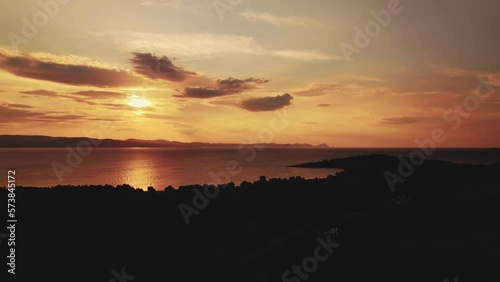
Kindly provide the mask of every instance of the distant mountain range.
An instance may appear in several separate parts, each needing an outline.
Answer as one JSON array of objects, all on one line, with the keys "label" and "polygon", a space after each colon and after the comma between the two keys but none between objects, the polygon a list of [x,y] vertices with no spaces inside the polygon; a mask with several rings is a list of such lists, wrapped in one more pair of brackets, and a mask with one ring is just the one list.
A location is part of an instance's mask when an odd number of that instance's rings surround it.
[{"label": "distant mountain range", "polygon": [[[62,137],[40,136],[16,135],[0,135],[0,148],[39,148],[62,147],[70,146],[71,147],[76,147],[81,141],[89,141],[93,144],[98,144],[99,147],[174,147],[197,148],[205,148],[209,147],[214,148],[233,147],[239,147],[240,143],[215,143],[193,142],[184,142],[161,140],[151,140],[129,139],[125,140],[105,139],[98,139],[82,137]],[[316,146],[303,143],[287,144],[265,143],[254,144],[257,145],[263,145],[267,148],[329,148],[329,146],[325,144],[321,144]]]}]

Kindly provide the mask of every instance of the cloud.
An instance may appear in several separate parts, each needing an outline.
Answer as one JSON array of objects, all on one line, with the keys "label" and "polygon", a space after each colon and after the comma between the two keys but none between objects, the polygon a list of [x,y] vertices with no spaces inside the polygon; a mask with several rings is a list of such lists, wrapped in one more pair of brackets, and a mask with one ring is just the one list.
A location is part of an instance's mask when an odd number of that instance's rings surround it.
[{"label": "cloud", "polygon": [[6,106],[4,105],[0,105],[0,119],[2,123],[15,123],[38,122],[73,122],[78,121],[85,118],[84,116],[63,114],[54,112],[46,113],[31,111],[32,110],[19,109],[10,105]]},{"label": "cloud", "polygon": [[123,98],[127,96],[126,94],[118,92],[108,91],[100,91],[91,90],[87,91],[81,91],[70,93],[73,94],[78,95],[90,98],[100,99],[113,98]]},{"label": "cloud", "polygon": [[[127,104],[124,104],[123,99],[127,97],[125,93],[110,91],[102,91],[90,90],[74,92],[67,94],[62,94],[52,91],[46,90],[40,89],[42,90],[22,91],[20,93],[58,99],[63,98],[93,106],[101,106],[109,109],[131,111],[137,111],[137,107],[134,107]],[[154,107],[142,107],[140,111],[154,111]],[[96,100],[104,100],[107,99],[112,99],[114,100],[103,102],[93,102]]]},{"label": "cloud", "polygon": [[163,79],[163,80],[179,82],[184,80],[191,76],[195,76],[197,73],[187,71],[182,68],[175,66],[170,59],[164,56],[160,58],[155,56],[150,53],[143,53],[133,52],[134,58],[130,60],[134,66],[134,70],[138,73],[143,75],[149,78],[156,79]]},{"label": "cloud", "polygon": [[239,105],[239,107],[246,110],[255,112],[262,111],[273,111],[282,108],[286,106],[291,105],[291,101],[293,98],[293,96],[287,93],[282,95],[278,95],[274,97],[252,98],[242,101]]},{"label": "cloud", "polygon": [[5,52],[0,48],[0,68],[17,76],[66,84],[75,85],[84,85],[102,87],[111,87],[141,85],[142,79],[122,70],[110,69],[88,65],[77,65],[71,64],[65,61],[63,62],[52,61],[58,56],[45,56],[44,58],[33,56],[29,54],[17,55]]},{"label": "cloud", "polygon": [[203,59],[216,57],[236,55],[249,55],[277,57],[287,59],[313,61],[346,60],[344,57],[327,55],[320,52],[308,50],[277,50],[267,49],[256,41],[253,37],[238,35],[199,33],[146,33],[127,31],[104,31],[102,32],[91,32],[89,35],[100,40],[111,40],[116,47],[122,51],[131,53],[135,52],[165,54],[185,60]]},{"label": "cloud", "polygon": [[97,104],[105,107],[111,109],[122,111],[136,111],[140,109],[140,110],[144,112],[149,112],[154,111],[156,110],[152,107],[151,106],[138,108],[127,104],[115,103],[99,103],[101,104]]},{"label": "cloud", "polygon": [[175,7],[180,6],[181,2],[180,0],[166,0],[160,1],[156,0],[158,1],[142,1],[141,4],[143,6],[163,7]]},{"label": "cloud", "polygon": [[27,110],[15,109],[8,107],[9,106],[0,105],[0,117],[2,122],[5,122],[20,121],[40,116],[41,115],[40,113],[32,112]]},{"label": "cloud", "polygon": [[84,103],[90,105],[108,105],[106,104],[101,104],[91,101],[97,99],[112,99],[110,98],[116,99],[125,98],[127,95],[123,93],[110,91],[99,91],[91,90],[74,92],[67,94],[61,94],[53,91],[41,89],[40,90],[22,91],[19,93],[52,98],[66,98],[77,102]]},{"label": "cloud", "polygon": [[190,6],[185,5],[181,0],[165,0],[161,1],[155,0],[157,1],[142,1],[141,4],[142,6],[156,8],[170,8],[182,11],[189,12],[194,12],[198,11],[194,8]]},{"label": "cloud", "polygon": [[131,132],[134,131],[141,131],[135,128],[128,127],[126,128],[120,128],[115,130],[118,131]]},{"label": "cloud", "polygon": [[338,84],[332,83],[320,83],[318,84],[313,84],[307,89],[298,91],[294,91],[293,93],[298,96],[307,96],[311,97],[316,96],[321,96],[325,95],[338,93],[340,88],[344,86]]},{"label": "cloud", "polygon": [[414,117],[399,117],[395,118],[386,118],[382,120],[382,123],[394,125],[399,125],[415,123],[419,120],[418,119]]},{"label": "cloud", "polygon": [[321,61],[336,60],[340,60],[345,59],[344,57],[327,55],[316,51],[308,50],[279,50],[275,51],[269,51],[269,55],[272,55],[278,57],[308,61]]},{"label": "cloud", "polygon": [[[52,115],[42,114],[41,116],[36,119],[36,121],[41,122],[39,121],[54,122],[80,122],[82,121],[87,118],[85,116],[77,115],[67,115],[69,114],[63,115],[54,116]],[[96,120],[101,120],[99,119],[93,119]]]},{"label": "cloud", "polygon": [[239,134],[243,133],[248,132],[249,129],[247,128],[239,128],[237,129],[228,129],[224,130],[225,132]]},{"label": "cloud", "polygon": [[76,123],[90,121],[100,121],[104,120],[111,121],[121,121],[121,119],[113,117],[113,118],[89,116],[85,115],[76,115],[65,112],[47,111],[48,112],[35,111],[33,106],[19,104],[10,104],[4,103],[0,105],[0,123],[34,123],[32,122],[41,123],[47,123],[51,124],[55,122],[65,122]]},{"label": "cloud", "polygon": [[[179,118],[173,115],[160,114],[148,113],[144,113],[144,114],[140,116],[152,119],[173,120],[175,120]],[[145,108],[141,108],[141,110],[143,109]]]},{"label": "cloud", "polygon": [[328,107],[331,105],[329,104],[318,104],[317,107]]},{"label": "cloud", "polygon": [[7,107],[14,108],[24,108],[22,109],[35,108],[33,107],[28,105],[20,104],[15,104],[3,103],[2,105]]},{"label": "cloud", "polygon": [[305,27],[314,26],[318,26],[319,24],[318,22],[312,19],[306,17],[290,16],[278,16],[265,12],[256,12],[252,10],[247,10],[239,14],[241,18],[250,22],[257,23],[263,23],[276,26],[300,26]]},{"label": "cloud", "polygon": [[168,122],[163,122],[163,124],[169,124],[176,128],[181,128],[185,129],[187,128],[191,129],[197,127],[191,124],[181,122],[173,121],[166,121]]},{"label": "cloud", "polygon": [[215,81],[215,85],[210,87],[187,87],[184,91],[183,95],[179,95],[176,97],[203,98],[211,98],[216,97],[236,94],[240,93],[257,88],[258,86],[269,82],[269,80],[262,79],[258,78],[237,79],[231,78],[225,79],[219,79]]},{"label": "cloud", "polygon": [[31,91],[20,91],[20,93],[25,94],[40,96],[45,96],[54,97],[58,95],[59,94],[53,91],[45,90],[33,90]]},{"label": "cloud", "polygon": [[[23,94],[28,94],[31,96],[39,96],[49,98],[67,98],[73,100],[77,102],[85,103],[91,105],[96,105],[98,104],[93,102],[86,99],[84,99],[70,95],[60,94],[54,91],[53,91],[41,89],[39,90],[23,91],[19,92]],[[81,92],[85,92],[87,91],[83,91]]]}]

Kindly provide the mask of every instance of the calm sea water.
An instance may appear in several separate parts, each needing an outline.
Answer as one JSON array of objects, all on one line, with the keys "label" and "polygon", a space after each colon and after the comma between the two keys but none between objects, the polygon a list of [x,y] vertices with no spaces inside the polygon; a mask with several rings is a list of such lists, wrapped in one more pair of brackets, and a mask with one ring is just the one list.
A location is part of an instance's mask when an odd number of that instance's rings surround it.
[{"label": "calm sea water", "polygon": [[[33,148],[9,149],[1,148],[0,153],[0,186],[6,186],[7,169],[16,169],[16,185],[21,186],[49,187],[61,184],[81,185],[92,184],[110,184],[114,186],[125,183],[137,188],[152,186],[159,190],[171,185],[176,188],[180,185],[234,182],[239,185],[242,181],[254,182],[261,176],[272,178],[298,176],[308,178],[325,177],[338,171],[334,169],[291,168],[286,166],[336,157],[346,157],[376,153],[394,155],[408,155],[413,149],[265,149],[257,152],[254,159],[250,160],[250,153],[241,154],[235,148],[131,148],[96,148],[87,156],[82,157],[81,163],[62,175],[62,179],[58,178],[51,164],[55,162],[69,166],[66,160],[68,153],[64,148]],[[463,163],[486,164],[500,162],[500,150],[468,149],[439,149],[430,158]],[[212,178],[211,173],[217,176]]]}]

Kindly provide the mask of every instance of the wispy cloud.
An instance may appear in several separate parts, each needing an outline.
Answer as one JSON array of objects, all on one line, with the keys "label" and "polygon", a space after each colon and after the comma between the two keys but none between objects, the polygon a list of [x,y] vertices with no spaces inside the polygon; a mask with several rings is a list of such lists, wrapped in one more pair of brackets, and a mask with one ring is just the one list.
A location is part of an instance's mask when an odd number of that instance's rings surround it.
[{"label": "wispy cloud", "polygon": [[54,97],[58,95],[58,93],[57,92],[48,90],[41,89],[39,90],[21,91],[20,93],[24,94],[40,96],[50,97]]},{"label": "wispy cloud", "polygon": [[394,125],[399,125],[415,123],[419,120],[418,119],[414,117],[397,117],[393,118],[386,118],[382,120],[382,123]]},{"label": "wispy cloud", "polygon": [[35,108],[29,105],[21,104],[17,104],[3,103],[2,105],[3,107],[18,108],[22,108],[24,109]]},{"label": "wispy cloud", "polygon": [[89,33],[93,36],[102,40],[112,40],[113,44],[122,51],[128,53],[139,52],[144,53],[167,54],[171,57],[186,60],[202,59],[214,57],[236,55],[242,54],[247,55],[278,57],[285,59],[301,60],[308,61],[320,61],[343,60],[343,57],[334,56],[311,50],[296,50],[292,49],[278,50],[267,49],[260,44],[252,37],[237,35],[198,33],[197,34],[179,33],[146,33],[127,31],[106,31]]},{"label": "wispy cloud", "polygon": [[338,93],[340,88],[344,86],[334,83],[317,83],[315,84],[310,85],[308,89],[307,89],[300,90],[292,92],[296,95],[301,96],[310,96],[308,97],[316,96],[320,96]]},{"label": "wispy cloud", "polygon": [[146,7],[161,8],[170,8],[182,11],[189,12],[195,12],[198,11],[194,8],[185,4],[186,1],[176,0],[156,0],[154,1],[150,0],[146,0],[141,2],[141,5]]},{"label": "wispy cloud", "polygon": [[116,98],[125,98],[127,95],[123,93],[119,92],[109,91],[104,91],[89,90],[85,91],[81,91],[70,93],[73,94],[83,96],[89,98],[97,99]]},{"label": "wispy cloud", "polygon": [[281,16],[275,15],[265,12],[257,12],[249,9],[239,14],[242,19],[252,22],[257,23],[262,23],[277,26],[300,26],[304,27],[317,26],[320,24],[316,20],[305,17],[293,16]]},{"label": "wispy cloud", "polygon": [[157,7],[170,7],[177,8],[181,6],[182,2],[179,0],[159,0],[153,1],[149,0],[145,0],[140,3],[142,6]]},{"label": "wispy cloud", "polygon": [[14,123],[37,122],[48,122],[52,123],[57,122],[77,122],[81,121],[87,117],[79,115],[72,115],[64,113],[54,112],[53,111],[48,113],[41,112],[29,110],[28,111],[29,107],[23,107],[8,105],[0,105],[0,117],[2,123]]},{"label": "wispy cloud", "polygon": [[336,60],[340,61],[344,58],[340,56],[335,56],[324,54],[323,53],[311,50],[279,50],[277,51],[269,51],[269,55],[280,57],[284,58],[293,59],[308,61],[323,61]]},{"label": "wispy cloud", "polygon": [[[36,96],[53,99],[65,99],[92,106],[101,106],[108,109],[132,111],[136,111],[138,108],[123,103],[128,96],[127,94],[121,92],[93,90],[86,90],[64,94],[49,90],[39,89],[40,90],[20,91],[21,94],[25,94],[27,96]],[[154,107],[142,107],[140,111],[154,111]],[[9,104],[10,108],[14,106]]]}]

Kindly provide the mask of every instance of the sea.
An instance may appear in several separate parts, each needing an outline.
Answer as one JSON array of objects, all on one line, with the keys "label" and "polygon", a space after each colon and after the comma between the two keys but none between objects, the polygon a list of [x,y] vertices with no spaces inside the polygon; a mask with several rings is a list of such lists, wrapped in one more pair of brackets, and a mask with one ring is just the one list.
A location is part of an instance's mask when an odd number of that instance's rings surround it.
[{"label": "sea", "polygon": [[[415,149],[407,148],[320,148],[308,149],[286,148],[258,148],[248,147],[242,151],[234,148],[113,148],[94,147],[90,150],[78,152],[60,148],[0,148],[0,187],[7,187],[7,170],[16,170],[16,185],[28,187],[52,187],[58,185],[114,185],[128,184],[136,188],[146,189],[149,185],[160,191],[169,185],[177,188],[184,185],[201,184],[219,184],[233,182],[237,185],[244,181],[253,182],[264,176],[268,179],[273,178],[286,178],[298,176],[308,179],[323,178],[336,173],[340,169],[321,169],[288,167],[292,165],[328,159],[373,154],[380,154],[408,156]],[[438,149],[428,158],[459,163],[488,164],[500,162],[500,149]]]}]

